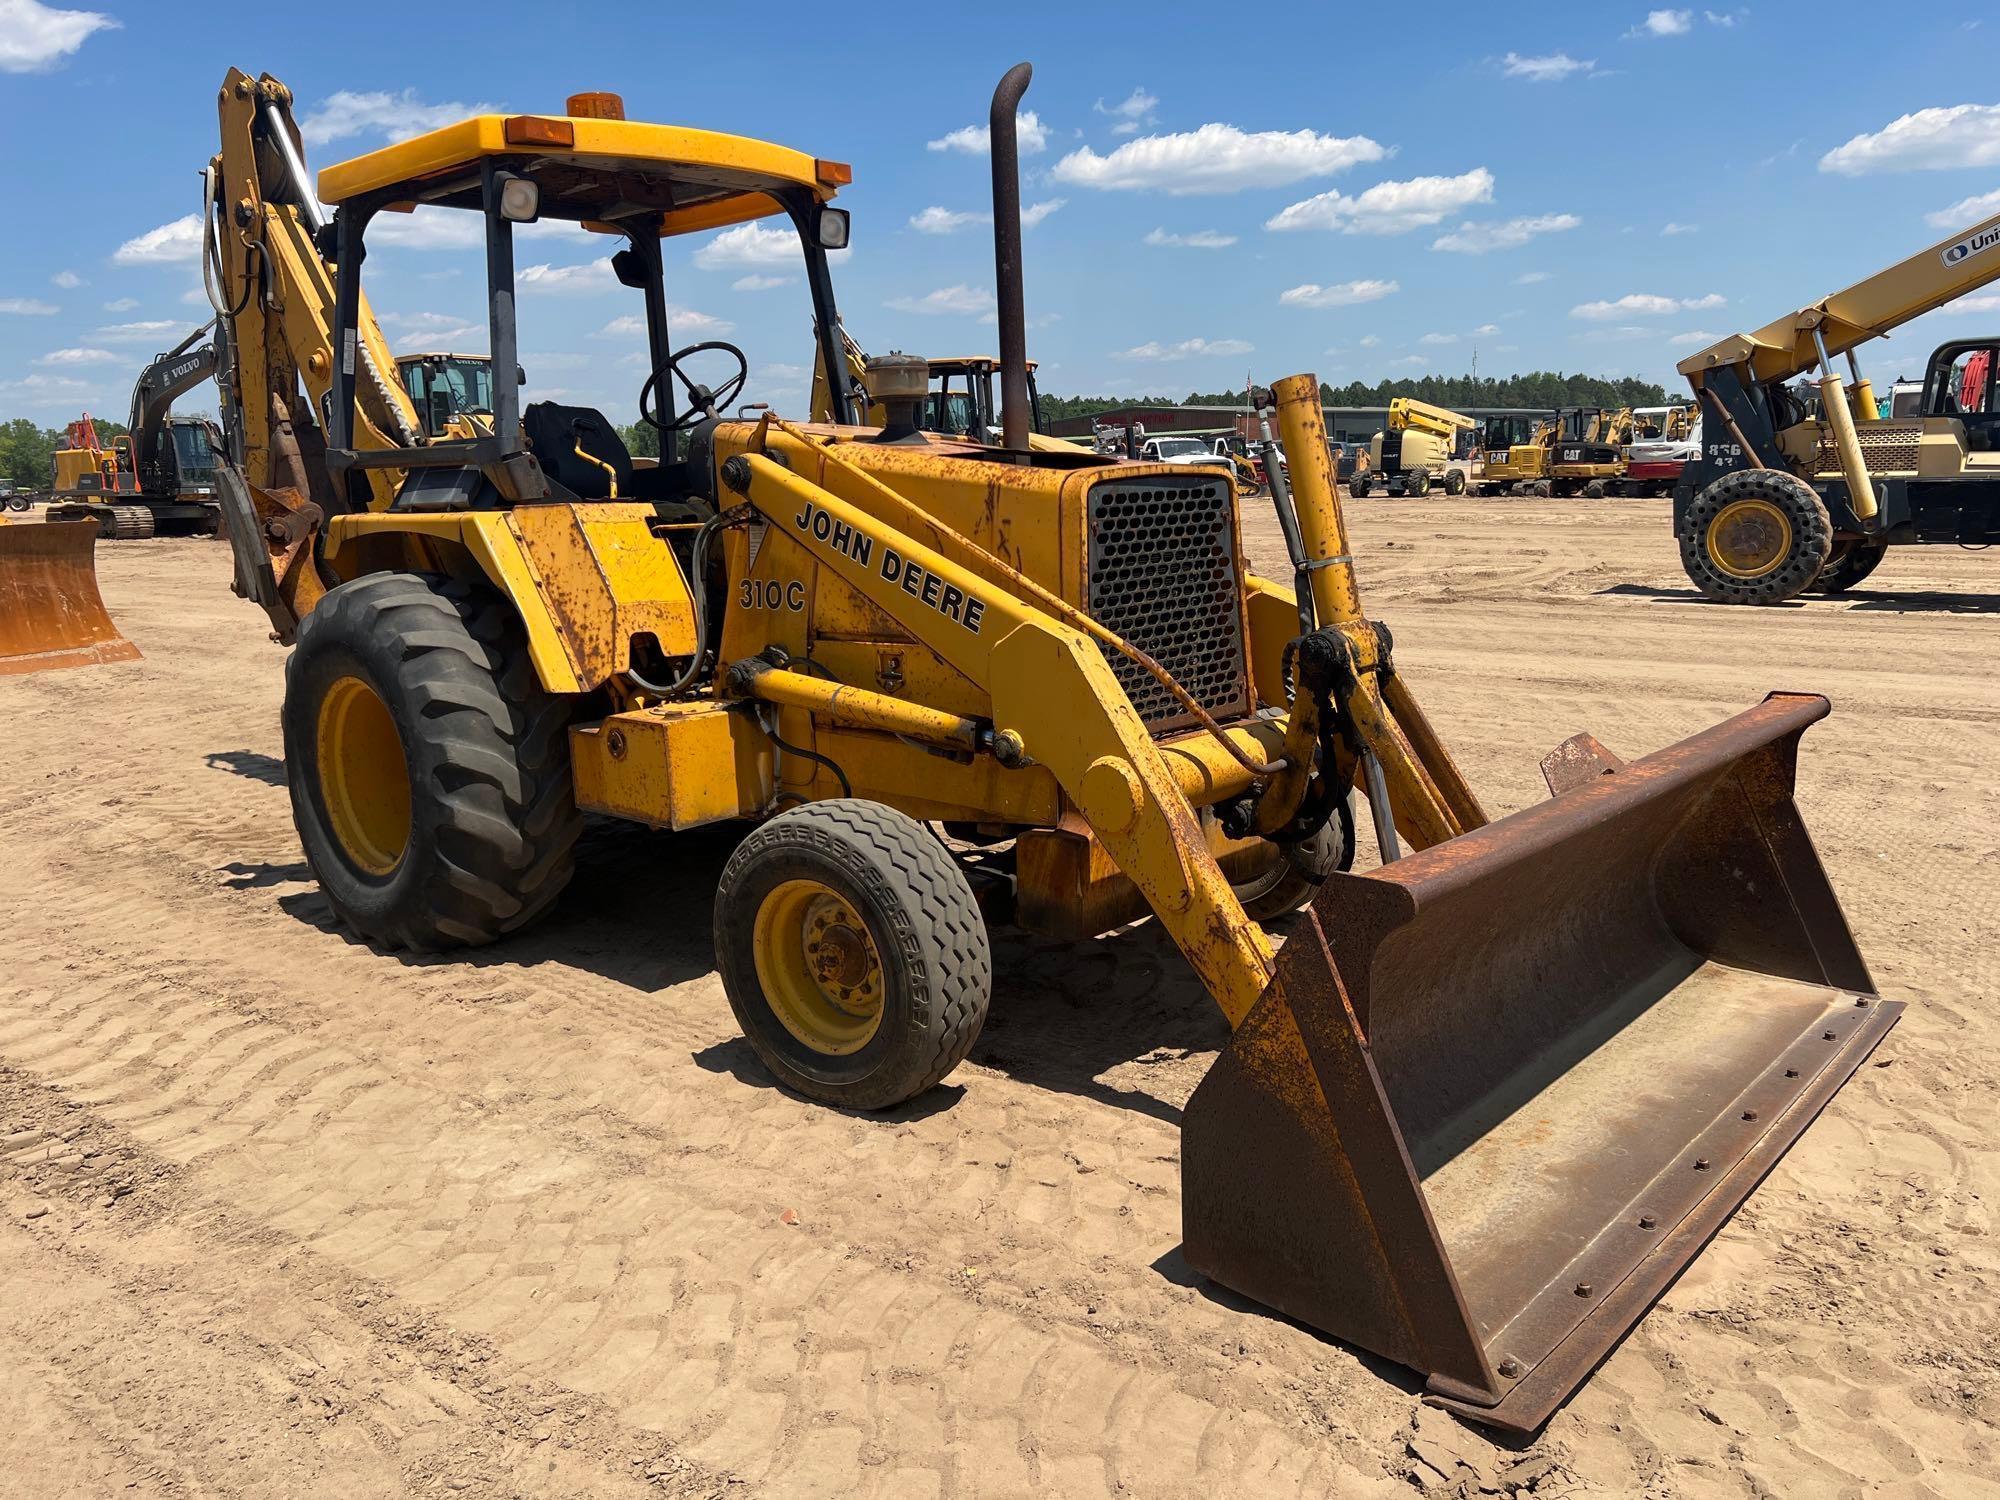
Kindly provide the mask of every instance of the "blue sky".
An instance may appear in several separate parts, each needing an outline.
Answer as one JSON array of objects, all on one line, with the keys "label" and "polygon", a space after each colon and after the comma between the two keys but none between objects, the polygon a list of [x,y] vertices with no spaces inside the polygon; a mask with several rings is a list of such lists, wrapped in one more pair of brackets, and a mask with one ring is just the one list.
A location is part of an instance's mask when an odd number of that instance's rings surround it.
[{"label": "blue sky", "polygon": [[[870,351],[971,352],[992,348],[988,164],[973,131],[1005,66],[1032,60],[1023,203],[1041,206],[1026,249],[1031,349],[1052,392],[1178,396],[1311,369],[1333,383],[1425,373],[1552,368],[1663,379],[1693,346],[1809,301],[2000,207],[2000,23],[1964,20],[1964,9],[1833,3],[1714,11],[1592,5],[1295,8],[1283,36],[1259,29],[1256,12],[1206,6],[940,8],[542,4],[298,6],[110,1],[102,12],[0,0],[0,113],[11,135],[0,169],[0,417],[123,413],[137,365],[207,317],[185,218],[198,210],[200,168],[217,147],[213,95],[228,65],[276,74],[296,91],[315,169],[481,107],[554,112],[577,89],[620,91],[632,116],[761,136],[853,164],[854,252],[835,272],[847,327]],[[548,231],[525,241],[522,346],[532,388],[631,419],[640,376],[639,302],[596,265],[605,241]],[[702,234],[669,247],[677,344],[725,336],[748,351],[755,397],[800,412],[810,363],[809,307],[792,252]],[[417,226],[370,256],[366,282],[396,346],[483,348],[480,263],[463,224]],[[2000,324],[2000,296],[1934,314],[1865,360],[1877,380],[1914,372],[1938,338]],[[1413,47],[1398,24],[1414,14],[1435,28]]]}]

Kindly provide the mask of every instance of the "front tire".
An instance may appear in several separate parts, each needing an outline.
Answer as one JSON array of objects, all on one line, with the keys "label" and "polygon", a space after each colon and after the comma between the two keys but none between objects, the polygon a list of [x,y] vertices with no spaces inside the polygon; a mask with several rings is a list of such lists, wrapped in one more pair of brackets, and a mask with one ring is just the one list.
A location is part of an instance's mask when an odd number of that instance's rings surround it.
[{"label": "front tire", "polygon": [[1405,477],[1404,493],[1411,498],[1421,498],[1430,491],[1430,475],[1428,470],[1419,469]]},{"label": "front tire", "polygon": [[808,804],[769,820],[744,839],[723,871],[715,902],[714,942],[722,980],[733,1012],[753,1050],[784,1087],[818,1102],[855,1110],[880,1110],[904,1102],[938,1084],[963,1059],[981,1029],[990,1001],[992,965],[989,933],[966,878],[946,849],[922,825],[892,808],[862,799],[843,798]]},{"label": "front tire", "polygon": [[581,818],[574,804],[567,735],[572,705],[540,688],[511,610],[496,597],[453,580],[394,572],[367,575],[330,591],[303,621],[287,669],[282,721],[294,818],[309,864],[340,920],[364,938],[388,948],[427,951],[485,944],[527,925],[550,909],[570,877]]},{"label": "front tire", "polygon": [[1453,469],[1446,471],[1443,482],[1444,492],[1449,496],[1460,496],[1467,490],[1467,479],[1463,470]]},{"label": "front tire", "polygon": [[1364,500],[1368,498],[1370,493],[1370,485],[1366,479],[1356,476],[1349,481],[1349,492],[1351,497],[1356,500]]},{"label": "front tire", "polygon": [[1786,471],[1744,469],[1725,474],[1696,495],[1683,514],[1678,537],[1685,572],[1709,599],[1728,604],[1768,605],[1786,602],[1812,585],[1826,566],[1832,547],[1831,525],[1824,503],[1809,484]]}]

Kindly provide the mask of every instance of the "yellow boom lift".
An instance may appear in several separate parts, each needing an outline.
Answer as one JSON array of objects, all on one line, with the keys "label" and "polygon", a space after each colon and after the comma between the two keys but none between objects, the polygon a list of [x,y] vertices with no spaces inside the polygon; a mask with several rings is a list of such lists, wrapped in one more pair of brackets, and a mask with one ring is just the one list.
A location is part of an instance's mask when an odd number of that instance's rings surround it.
[{"label": "yellow boom lift", "polygon": [[[1249,573],[1229,474],[1031,447],[1015,126],[1027,65],[1004,78],[990,108],[1003,429],[997,445],[924,433],[923,362],[871,362],[880,425],[860,423],[827,255],[849,243],[844,164],[755,140],[627,120],[609,95],[575,97],[564,115],[480,115],[327,169],[308,192],[283,85],[232,72],[220,96],[224,149],[212,181],[216,260],[234,319],[236,411],[273,413],[230,525],[247,591],[295,641],[282,713],[295,822],[312,869],[340,919],[385,948],[448,949],[492,941],[548,914],[569,877],[583,811],[679,830],[730,819],[754,823],[719,877],[715,951],[729,1003],[762,1064],[798,1095],[853,1110],[895,1106],[945,1078],[973,1045],[989,1005],[993,956],[973,879],[1000,881],[1025,929],[1077,938],[1150,914],[1173,938],[1235,1033],[1184,1111],[1185,1258],[1203,1273],[1295,1318],[1425,1372],[1433,1398],[1497,1426],[1531,1429],[1592,1369],[1770,1168],[1893,1021],[1857,952],[1791,799],[1795,742],[1826,701],[1780,694],[1693,739],[1629,764],[1580,735],[1546,762],[1551,801],[1490,821],[1397,671],[1388,632],[1362,611],[1313,375],[1278,380],[1266,397],[1279,433],[1266,448],[1295,587]],[[474,214],[483,226],[494,383],[491,432],[468,438],[391,437],[360,349],[362,251],[374,217],[415,203]],[[718,390],[690,380],[670,339],[661,239],[759,220],[795,235],[828,386],[829,421],[730,418],[748,361]],[[513,227],[543,217],[578,221],[618,243],[611,261],[646,313],[642,416],[661,430],[663,462],[639,469],[564,408],[518,400]],[[295,381],[327,391],[321,490],[295,483],[279,420],[311,417]],[[1386,863],[1353,875],[1349,788],[1360,781]],[[332,306],[293,360],[275,315]],[[1304,908],[1281,952],[1262,920]]]},{"label": "yellow boom lift", "polygon": [[[2000,538],[2000,336],[1960,338],[1939,346],[1929,359],[1917,414],[1886,420],[1854,354],[1860,345],[2000,278],[2000,215],[1994,215],[1854,284],[1748,333],[1731,335],[1679,364],[1697,397],[1703,448],[1675,491],[1675,530],[1685,571],[1706,596],[1725,603],[1776,604],[1811,588],[1834,593],[1869,576],[1892,544],[1947,543],[1983,549]],[[1816,370],[1816,398],[1804,399],[1793,381]],[[1833,363],[1843,355],[1852,386]]]},{"label": "yellow boom lift", "polygon": [[1453,464],[1457,436],[1478,426],[1473,418],[1411,398],[1397,397],[1391,400],[1384,431],[1375,434],[1370,446],[1368,468],[1358,466],[1350,481],[1350,493],[1358,499],[1367,497],[1378,480],[1390,495],[1423,496],[1436,481],[1449,494],[1458,495],[1466,488],[1466,469]]}]

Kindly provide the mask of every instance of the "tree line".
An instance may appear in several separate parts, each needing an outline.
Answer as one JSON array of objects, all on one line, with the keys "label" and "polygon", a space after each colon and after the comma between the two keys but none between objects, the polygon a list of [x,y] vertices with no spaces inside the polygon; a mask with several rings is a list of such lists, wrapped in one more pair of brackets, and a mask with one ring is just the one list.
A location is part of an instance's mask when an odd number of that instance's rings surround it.
[{"label": "tree line", "polygon": [[[27,417],[0,422],[0,479],[9,480],[19,490],[44,490],[51,485],[53,454],[68,445],[67,427],[41,427]],[[94,421],[100,440],[108,445],[113,438],[126,435],[129,430],[124,423],[96,417]]]},{"label": "tree line", "polygon": [[[1574,373],[1539,371],[1506,377],[1424,376],[1368,384],[1358,381],[1339,387],[1321,383],[1322,404],[1340,407],[1383,407],[1394,397],[1413,398],[1444,407],[1514,407],[1541,410],[1569,407],[1619,408],[1668,404],[1664,386],[1632,377],[1611,378]],[[1171,397],[1114,397],[1041,395],[1044,418],[1055,420],[1132,406],[1244,406],[1249,403],[1244,389],[1221,392],[1192,392],[1178,401]]]}]

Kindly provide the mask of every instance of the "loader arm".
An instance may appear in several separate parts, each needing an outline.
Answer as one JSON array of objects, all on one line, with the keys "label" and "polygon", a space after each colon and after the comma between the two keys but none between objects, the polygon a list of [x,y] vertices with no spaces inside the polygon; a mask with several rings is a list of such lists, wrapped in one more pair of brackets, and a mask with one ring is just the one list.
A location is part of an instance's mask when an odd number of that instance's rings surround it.
[{"label": "loader arm", "polygon": [[1477,425],[1474,418],[1412,398],[1398,397],[1392,399],[1387,420],[1391,430],[1414,430],[1447,440],[1455,436],[1458,432],[1470,430]]}]

